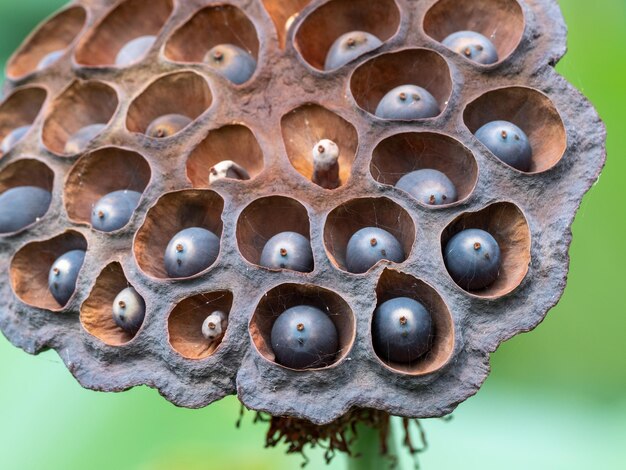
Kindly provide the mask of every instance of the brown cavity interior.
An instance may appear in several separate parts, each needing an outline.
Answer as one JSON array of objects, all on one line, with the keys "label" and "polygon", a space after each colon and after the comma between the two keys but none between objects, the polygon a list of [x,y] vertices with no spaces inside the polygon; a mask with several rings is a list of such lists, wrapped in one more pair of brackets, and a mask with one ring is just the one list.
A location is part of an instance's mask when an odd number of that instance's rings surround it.
[{"label": "brown cavity interior", "polygon": [[280,47],[284,50],[287,33],[293,21],[300,11],[312,1],[310,0],[263,0],[263,3],[274,23],[278,37]]},{"label": "brown cavity interior", "polygon": [[9,189],[20,186],[36,186],[47,190],[51,192],[53,187],[54,177],[54,172],[44,163],[38,160],[32,159],[22,159],[14,162],[4,168],[0,173],[0,194]]},{"label": "brown cavity interior", "polygon": [[310,223],[306,208],[296,200],[280,196],[273,196],[256,200],[244,209],[237,222],[237,243],[242,254],[250,263],[259,264],[262,251],[267,241],[276,234],[287,231],[296,232],[310,239]]},{"label": "brown cavity interior", "polygon": [[317,286],[296,284],[283,284],[267,292],[261,299],[250,321],[249,328],[252,340],[260,354],[270,361],[275,362],[275,355],[271,347],[271,330],[276,319],[287,309],[299,305],[309,305],[318,308],[327,313],[337,328],[339,340],[339,352],[332,363],[337,363],[349,353],[356,334],[356,324],[353,312],[348,304],[336,293]]},{"label": "brown cavity interior", "polygon": [[430,374],[444,367],[449,361],[454,351],[455,343],[454,323],[449,308],[434,288],[424,282],[409,275],[395,270],[385,269],[382,274],[376,289],[377,305],[389,300],[400,297],[409,297],[423,304],[431,316],[434,332],[431,348],[426,354],[410,364],[405,364],[383,361],[391,368],[398,371],[416,376]]},{"label": "brown cavity interior", "polygon": [[355,199],[343,204],[332,211],[328,216],[324,229],[324,241],[326,249],[332,262],[338,267],[345,270],[346,262],[345,256],[348,242],[354,233],[365,227],[378,227],[386,230],[396,237],[403,247],[405,254],[405,259],[409,257],[415,240],[415,226],[409,214],[400,206],[386,197],[370,198]]},{"label": "brown cavity interior", "polygon": [[113,318],[113,303],[117,295],[123,290],[130,286],[119,263],[115,262],[104,268],[96,280],[95,284],[89,295],[80,307],[80,320],[84,328],[92,335],[98,338],[108,345],[115,346],[123,345],[133,339],[135,335],[128,332],[117,326]]},{"label": "brown cavity interior", "polygon": [[402,176],[414,171],[424,169],[434,169],[442,172],[453,182],[457,190],[458,201],[462,201],[470,195],[476,185],[478,177],[478,166],[470,150],[453,138],[442,134],[423,132],[425,133],[405,133],[394,135],[380,142],[374,150],[370,168],[372,176],[381,184],[395,185]]},{"label": "brown cavity interior", "polygon": [[294,168],[309,181],[313,175],[313,160],[312,151],[315,145],[322,139],[332,140],[339,148],[339,175],[341,184],[345,184],[350,177],[358,146],[358,134],[353,125],[340,116],[317,104],[306,104],[287,113],[281,120],[281,127],[284,144],[289,159]]},{"label": "brown cavity interior", "polygon": [[58,154],[65,154],[65,145],[68,139],[85,126],[96,124],[106,124],[110,121],[118,106],[119,101],[115,89],[101,82],[91,81],[76,81],[52,104],[52,110],[44,123],[42,137],[44,143],[48,149]]},{"label": "brown cavity interior", "polygon": [[66,180],[64,199],[69,218],[75,222],[90,223],[92,207],[102,197],[114,191],[121,190],[132,190],[142,193],[151,179],[150,166],[142,156],[132,151],[114,147],[110,147],[82,156],[72,168]]},{"label": "brown cavity interior", "polygon": [[482,290],[469,292],[475,295],[487,298],[496,298],[510,293],[521,284],[528,271],[531,260],[531,236],[527,221],[522,212],[516,205],[508,202],[499,202],[491,205],[477,212],[465,213],[453,221],[443,232],[441,238],[442,250],[445,250],[446,245],[450,238],[460,231],[472,228],[481,229],[489,233],[496,239],[501,251],[501,266],[498,279],[490,286]]},{"label": "brown cavity interior", "polygon": [[52,239],[28,243],[16,253],[11,262],[10,271],[11,285],[18,298],[23,302],[33,307],[57,311],[62,308],[50,293],[48,286],[49,270],[56,259],[69,251],[76,250],[87,250],[87,241],[80,233],[73,231],[68,231]]},{"label": "brown cavity interior", "polygon": [[181,230],[192,227],[200,227],[211,231],[216,235],[221,238],[223,224],[221,217],[224,205],[223,199],[215,192],[208,190],[185,190],[164,194],[148,212],[144,222],[135,236],[134,245],[134,254],[141,269],[149,275],[159,278],[168,278],[164,265],[164,253],[167,246],[172,237]]},{"label": "brown cavity interior", "polygon": [[117,54],[126,43],[141,36],[151,35],[157,36],[173,10],[173,0],[126,0],[113,9],[79,44],[76,54],[76,60],[80,65],[94,66],[113,65]]},{"label": "brown cavity interior", "polygon": [[226,126],[210,131],[206,138],[193,150],[187,161],[187,176],[194,188],[207,188],[209,184],[209,170],[218,163],[227,160],[232,160],[246,170],[252,179],[262,171],[264,166],[263,153],[253,132],[246,126],[236,124]]},{"label": "brown cavity interior", "polygon": [[512,54],[519,44],[524,31],[525,21],[522,9],[516,0],[475,0],[470,2],[455,0],[439,0],[427,13],[424,20],[424,31],[434,39],[440,42],[453,33],[467,30],[477,32],[485,36],[492,41],[497,50],[500,61]]},{"label": "brown cavity interior", "polygon": [[467,106],[464,112],[465,123],[471,132],[475,134],[478,129],[489,122],[497,120],[509,121],[521,128],[527,135],[531,144],[533,154],[529,173],[541,172],[549,169],[558,163],[565,153],[567,145],[567,136],[563,122],[555,106],[547,96],[534,89],[522,87],[511,87],[498,89],[485,93]]},{"label": "brown cavity interior", "polygon": [[26,125],[31,125],[37,117],[47,97],[47,93],[45,89],[37,87],[30,87],[26,88],[22,88],[16,91],[9,96],[0,107],[0,142],[13,130]]},{"label": "brown cavity interior", "polygon": [[210,107],[212,100],[212,95],[206,80],[194,72],[180,72],[164,76],[153,82],[139,97],[134,100],[129,109],[126,123],[128,128],[131,132],[144,133],[153,120],[159,117],[170,114],[180,114],[194,120]]},{"label": "brown cavity interior", "polygon": [[188,21],[173,34],[166,44],[165,49],[165,56],[171,60],[179,62],[191,62],[202,63],[206,52],[218,44],[233,44],[251,53],[253,57],[258,58],[259,44],[256,30],[253,24],[243,11],[231,5],[218,5],[201,9]]},{"label": "brown cavity interior", "polygon": [[383,42],[389,39],[397,32],[400,22],[400,12],[395,0],[380,0],[376,1],[364,0],[334,0],[320,6],[308,15],[297,30],[295,36],[295,45],[304,59],[312,66],[323,71],[327,53],[335,40],[345,33],[353,31],[363,31],[368,32],[376,36]]},{"label": "brown cavity interior", "polygon": [[213,354],[222,341],[210,343],[202,334],[202,325],[206,318],[215,311],[219,310],[229,316],[233,301],[233,294],[228,291],[217,291],[195,295],[185,299],[174,308],[168,318],[168,324],[169,342],[173,349],[187,359],[203,359]]},{"label": "brown cavity interior", "polygon": [[18,51],[7,67],[7,75],[11,78],[16,79],[36,70],[39,63],[47,54],[68,48],[83,28],[86,18],[85,8],[78,6],[73,6],[61,12],[40,26]]},{"label": "brown cavity interior", "polygon": [[443,113],[452,92],[452,81],[449,68],[444,58],[436,52],[425,49],[408,49],[397,52],[385,54],[371,59],[360,66],[355,70],[351,78],[350,85],[353,97],[361,108],[373,114],[382,98],[390,91],[396,87],[403,85],[415,85],[423,88],[433,95]]}]

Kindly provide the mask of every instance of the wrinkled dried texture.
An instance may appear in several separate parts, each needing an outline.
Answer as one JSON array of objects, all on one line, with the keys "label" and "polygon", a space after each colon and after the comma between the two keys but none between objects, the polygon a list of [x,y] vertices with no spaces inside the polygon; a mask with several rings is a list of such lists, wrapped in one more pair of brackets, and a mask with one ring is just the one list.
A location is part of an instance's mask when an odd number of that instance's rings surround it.
[{"label": "wrinkled dried texture", "polygon": [[[73,46],[51,69],[8,80],[0,113],[0,138],[18,126],[33,123],[33,128],[15,148],[0,158],[0,182],[18,160],[37,159],[54,171],[53,202],[44,219],[21,233],[0,237],[0,327],[11,342],[33,354],[54,347],[83,387],[117,392],[142,383],[157,388],[167,399],[183,407],[201,407],[235,392],[248,408],[325,424],[356,408],[372,408],[407,417],[441,417],[477,391],[489,372],[489,354],[504,340],[535,327],[558,300],[565,286],[572,221],[583,195],[597,179],[605,158],[605,130],[591,104],[552,68],[565,52],[566,30],[556,0],[520,0],[522,15],[503,15],[497,20],[502,62],[485,68],[474,64],[437,42],[449,31],[437,23],[451,1],[357,2],[363,12],[346,22],[351,0],[313,0],[296,16],[286,34],[285,50],[280,49],[275,25],[260,1],[231,0],[254,26],[258,40],[258,68],[250,82],[236,87],[200,63],[182,63],[164,58],[170,39],[207,3],[200,0],[182,2],[130,0],[117,7],[110,0],[80,0],[87,13],[85,30],[76,40],[79,51],[72,69]],[[71,194],[97,194],[117,181],[122,173],[102,171],[99,179],[86,176],[66,178],[79,157],[56,158],[41,145],[43,117],[55,115],[58,98],[75,79],[101,82],[115,90],[120,104],[94,148],[109,148],[79,158],[87,164],[103,152],[131,152],[148,162],[149,174],[137,167],[118,170],[144,175],[148,183],[136,213],[127,226],[114,234],[97,233],[84,224],[84,207],[72,221],[63,203],[72,208]],[[263,343],[268,315],[281,312],[261,309],[278,289],[321,293],[314,298],[336,302],[346,325],[341,356],[328,368],[297,372],[275,364]],[[255,251],[238,244],[237,229],[240,213],[257,199],[285,196],[300,202],[308,214],[316,268],[310,273],[270,271],[246,261],[240,251]],[[374,354],[370,334],[372,312],[383,297],[376,287],[390,284],[418,297],[429,297],[436,317],[448,321],[437,328],[443,342],[432,354],[440,359],[423,373],[404,372],[384,363]],[[458,185],[468,196],[459,203],[432,210],[391,186],[388,137],[412,132],[414,143],[424,142],[421,132],[438,133],[459,141],[454,157],[468,169],[467,179]],[[449,235],[447,228],[472,219],[515,236],[516,257],[507,276],[485,296],[466,292],[453,282],[444,267],[441,240]],[[408,79],[410,66],[397,60],[405,56],[432,65],[433,83],[422,83],[443,103],[441,116],[418,122],[387,122],[371,116],[372,92],[382,96],[384,74],[373,74],[385,59]],[[530,131],[530,141],[546,143],[534,173],[524,174],[504,165],[471,134],[484,118],[517,116],[521,96],[531,97],[519,118],[539,112],[547,120]],[[366,275],[352,275],[339,268],[342,249],[333,243],[347,237],[345,226],[367,217],[399,229],[409,259],[384,273],[387,263],[378,264]],[[188,280],[166,280],[161,260],[170,237],[189,224],[204,226],[221,235],[220,256],[210,269]],[[345,128],[334,140],[346,149],[342,186],[330,192],[302,179],[311,171],[296,163],[328,132],[312,112],[308,121],[294,114],[309,102],[338,118],[331,129]],[[145,298],[147,309],[144,325],[130,342],[118,335],[92,311],[91,335],[81,324],[87,321],[92,299],[108,299],[122,283],[122,277]],[[325,46],[348,28],[373,31],[385,44],[335,72],[320,72]],[[66,250],[89,247],[73,298],[62,310],[46,290],[47,272],[53,260]],[[213,297],[228,298],[229,324],[221,344],[210,354],[202,353],[201,331],[203,296]],[[157,140],[141,134],[150,119],[160,113],[184,111],[176,106],[188,107],[195,121],[170,139]],[[122,43],[144,34],[160,35],[143,61],[120,70],[110,66]],[[231,159],[245,167],[253,178],[245,181],[222,179],[207,187],[201,166]],[[182,96],[171,77],[194,77],[189,97]],[[365,198],[364,212],[336,219],[337,207],[352,207]],[[432,18],[431,37],[423,33],[424,16],[435,3],[443,5]],[[375,200],[396,211],[394,220],[379,220]],[[395,3],[398,14],[380,15],[375,8],[382,3]],[[110,278],[98,276],[113,263],[120,275]],[[372,172],[372,155],[381,165],[382,179]],[[525,23],[519,42],[514,38],[521,18]],[[508,2],[482,0],[488,7]],[[484,207],[507,207],[503,214]],[[441,150],[439,145],[424,144],[424,149]],[[199,298],[187,307],[182,301]]]}]

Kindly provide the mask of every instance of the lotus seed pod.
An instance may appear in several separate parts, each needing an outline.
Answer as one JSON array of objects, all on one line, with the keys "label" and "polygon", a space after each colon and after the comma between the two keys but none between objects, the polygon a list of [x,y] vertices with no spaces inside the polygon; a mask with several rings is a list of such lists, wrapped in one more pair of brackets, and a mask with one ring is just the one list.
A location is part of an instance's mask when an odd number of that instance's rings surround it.
[{"label": "lotus seed pod", "polygon": [[112,305],[113,313],[113,319],[118,326],[129,333],[134,334],[137,332],[143,323],[145,315],[145,303],[143,299],[133,287],[128,287],[120,292],[115,298]]},{"label": "lotus seed pod", "polygon": [[[378,427],[385,442],[390,416],[444,416],[477,391],[488,375],[490,353],[504,341],[539,324],[565,288],[571,223],[584,194],[597,179],[605,159],[605,129],[591,105],[553,69],[565,50],[566,29],[554,0],[407,1],[369,0],[191,2],[163,0],[76,0],[32,34],[7,63],[4,97],[0,104],[0,199],[14,187],[35,186],[51,193],[49,209],[33,212],[20,230],[0,234],[0,329],[11,342],[31,352],[57,349],[83,386],[111,392],[147,383],[179,407],[200,408],[233,394],[249,409],[271,415],[271,431],[297,450],[307,441],[335,449],[354,425]],[[470,37],[470,55],[446,45],[451,34],[473,30],[489,39],[498,56],[488,67],[480,66],[488,44]],[[115,323],[116,297],[124,291],[125,319],[141,317],[141,301],[125,289],[132,285],[145,304],[145,327]],[[22,201],[1,199],[0,210],[12,224],[25,214]],[[408,299],[405,316],[379,315],[393,299]],[[202,333],[206,319],[217,314],[214,330]]]},{"label": "lotus seed pod", "polygon": [[65,145],[64,150],[66,154],[77,154],[83,152],[91,142],[94,139],[106,128],[106,124],[92,124],[81,128],[68,139]]},{"label": "lotus seed pod", "polygon": [[51,193],[42,188],[31,186],[21,186],[12,188],[0,194],[0,234],[7,233],[16,232],[34,223],[47,212],[51,201]]},{"label": "lotus seed pod", "polygon": [[227,160],[218,163],[210,168],[208,182],[211,184],[222,179],[226,179],[247,180],[251,178],[245,168],[230,160]]},{"label": "lotus seed pod", "polygon": [[154,44],[156,40],[156,36],[147,35],[145,36],[141,36],[134,39],[125,44],[119,51],[115,59],[115,65],[118,67],[125,67],[141,61]]},{"label": "lotus seed pod", "polygon": [[228,323],[228,319],[226,313],[219,311],[215,311],[205,319],[202,325],[202,334],[206,340],[212,343],[219,341],[225,333]]}]

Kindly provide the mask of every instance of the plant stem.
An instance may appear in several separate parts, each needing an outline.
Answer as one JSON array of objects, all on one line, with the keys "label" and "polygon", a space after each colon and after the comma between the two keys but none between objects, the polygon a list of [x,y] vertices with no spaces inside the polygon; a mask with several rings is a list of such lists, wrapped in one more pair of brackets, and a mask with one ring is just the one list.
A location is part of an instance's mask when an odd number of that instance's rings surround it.
[{"label": "plant stem", "polygon": [[348,470],[385,470],[389,468],[396,453],[396,448],[394,438],[394,428],[390,425],[388,439],[388,455],[381,455],[380,437],[379,430],[361,424],[357,426],[358,437],[352,448],[355,457],[348,458]]}]

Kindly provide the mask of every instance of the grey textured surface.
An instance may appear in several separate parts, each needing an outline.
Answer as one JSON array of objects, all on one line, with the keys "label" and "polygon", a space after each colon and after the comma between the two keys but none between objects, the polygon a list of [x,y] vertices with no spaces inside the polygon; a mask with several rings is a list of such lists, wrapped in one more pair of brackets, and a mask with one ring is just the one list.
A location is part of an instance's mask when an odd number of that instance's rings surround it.
[{"label": "grey textured surface", "polygon": [[[421,26],[425,13],[435,1],[396,0],[402,14],[399,31],[379,49],[328,75],[307,66],[293,46],[293,34],[309,13],[326,1],[312,1],[292,24],[284,52],[279,49],[273,24],[260,1],[236,0],[228,2],[243,9],[256,27],[260,43],[259,67],[252,81],[237,88],[199,64],[175,64],[164,59],[161,49],[167,37],[206,1],[180,1],[146,61],[124,70],[73,66],[69,55],[51,69],[7,85],[6,96],[17,86],[44,86],[49,96],[27,139],[0,159],[0,171],[23,157],[41,160],[55,172],[52,208],[40,222],[18,234],[0,237],[0,327],[8,340],[32,354],[53,347],[82,386],[95,390],[118,391],[142,384],[157,388],[165,398],[182,407],[201,407],[235,392],[248,408],[308,419],[319,424],[330,422],[354,407],[370,407],[409,417],[441,417],[477,391],[489,373],[489,354],[502,342],[519,333],[535,328],[560,298],[566,283],[571,224],[584,194],[597,179],[605,158],[605,128],[590,103],[552,68],[566,51],[566,29],[556,0],[520,0],[527,20],[523,38],[516,51],[499,65],[480,69],[425,35]],[[185,174],[185,159],[210,131],[235,121],[252,129],[264,154],[265,170],[251,181],[220,181],[212,187],[224,200],[222,244],[217,264],[201,276],[185,281],[159,280],[142,273],[132,255],[133,237],[148,211],[163,193],[192,187]],[[141,153],[151,165],[152,177],[130,225],[110,235],[70,222],[63,205],[64,180],[76,159],[55,155],[44,147],[40,136],[44,118],[54,100],[73,78],[102,80],[116,89],[121,102],[110,125],[90,149],[114,145]],[[356,337],[349,352],[333,367],[311,371],[291,371],[263,358],[251,340],[248,324],[260,299],[271,289],[283,283],[310,284],[337,292],[349,305],[356,318]],[[451,361],[437,372],[421,377],[400,373],[385,366],[374,353],[370,337],[370,320],[376,305],[376,285],[383,270],[390,267],[424,281],[436,289],[453,314],[456,343]],[[495,300],[470,296],[453,283],[443,265],[439,235],[461,213],[476,211],[498,201],[511,201],[524,212],[531,232],[531,267],[521,284],[510,294]],[[525,86],[544,92],[556,106],[567,132],[567,150],[559,163],[545,172],[525,175],[514,171],[486,152],[463,123],[463,108],[485,91],[508,86]],[[472,151],[479,165],[479,180],[469,199],[438,211],[422,207],[404,193],[376,182],[368,170],[373,148],[387,136],[421,129],[442,132],[459,140]],[[446,109],[438,118],[417,123],[391,123],[377,120],[357,106],[348,87],[351,73],[370,57],[408,47],[424,47],[438,52],[448,61],[454,87]],[[335,207],[354,198],[388,196],[412,215],[417,233],[409,259],[398,266],[381,263],[365,276],[353,276],[334,267],[326,253],[322,236],[326,217]],[[316,269],[311,273],[272,272],[250,264],[239,254],[235,232],[238,215],[255,198],[278,194],[300,200],[309,212]],[[347,119],[358,131],[359,145],[350,180],[332,193],[308,183],[289,163],[280,133],[280,119],[284,114],[304,103],[315,102]],[[28,243],[52,238],[71,228],[87,238],[89,249],[74,298],[62,311],[54,312],[26,305],[13,292],[8,271],[13,255]],[[125,116],[131,101],[157,76],[180,70],[193,70],[207,79],[213,94],[212,106],[183,132],[163,143],[126,131]],[[128,280],[147,301],[145,324],[133,340],[122,346],[108,346],[83,328],[78,314],[100,271],[118,260]],[[214,354],[202,360],[189,360],[177,353],[168,342],[167,315],[181,299],[201,293],[227,289],[235,295],[225,339]],[[113,1],[82,0],[89,12],[87,29],[93,26]]]}]

